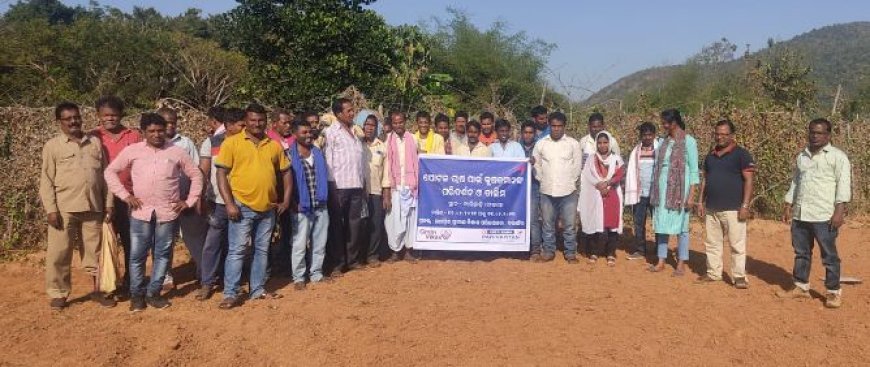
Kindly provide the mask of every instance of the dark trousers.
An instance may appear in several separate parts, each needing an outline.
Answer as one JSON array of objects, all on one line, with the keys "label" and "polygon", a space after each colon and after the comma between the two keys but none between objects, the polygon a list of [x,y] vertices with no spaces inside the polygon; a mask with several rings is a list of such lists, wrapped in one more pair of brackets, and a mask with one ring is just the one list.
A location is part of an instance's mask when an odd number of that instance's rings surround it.
[{"label": "dark trousers", "polygon": [[289,275],[291,272],[291,253],[292,239],[293,217],[295,210],[288,210],[276,217],[276,222],[279,233],[279,239],[276,244],[277,248],[270,252],[270,259],[269,263],[270,273],[277,271],[277,272]]},{"label": "dark trousers", "polygon": [[369,216],[366,222],[366,230],[369,234],[369,240],[367,244],[366,261],[374,259],[380,260],[386,249],[386,233],[384,221],[385,219],[385,211],[383,207],[382,195],[368,194],[368,210]]},{"label": "dark trousers", "polygon": [[363,208],[366,202],[363,188],[345,189],[337,189],[335,182],[329,182],[328,214],[330,218],[328,238],[327,242],[325,267],[330,271],[337,269],[344,271],[358,264],[360,249],[362,225],[362,216]]},{"label": "dark trousers", "polygon": [[606,228],[605,232],[601,232],[587,235],[587,241],[585,250],[588,255],[608,256],[615,257],[615,254],[618,243],[619,234]]},{"label": "dark trousers", "polygon": [[202,257],[199,261],[199,267],[201,284],[214,286],[219,284],[218,280],[222,265],[226,256],[228,245],[228,218],[224,204],[214,204],[214,208],[208,217],[208,222],[209,226],[202,251]]},{"label": "dark trousers", "polygon": [[122,284],[127,285],[129,284],[129,276],[131,260],[131,254],[130,219],[130,212],[128,204],[124,201],[114,196],[114,210],[112,222],[115,232],[119,235],[124,254],[124,265],[125,269]]},{"label": "dark trousers", "polygon": [[652,208],[649,197],[641,197],[638,203],[633,208],[633,213],[634,231],[636,242],[636,251],[646,255],[646,225],[647,217],[652,215]]},{"label": "dark trousers", "polygon": [[810,282],[810,272],[814,242],[818,242],[821,252],[822,262],[826,269],[825,282],[826,290],[835,291],[840,289],[841,263],[836,246],[836,239],[839,231],[831,228],[828,222],[808,222],[793,220],[791,227],[792,243],[795,253],[793,275],[795,282],[806,284]]}]

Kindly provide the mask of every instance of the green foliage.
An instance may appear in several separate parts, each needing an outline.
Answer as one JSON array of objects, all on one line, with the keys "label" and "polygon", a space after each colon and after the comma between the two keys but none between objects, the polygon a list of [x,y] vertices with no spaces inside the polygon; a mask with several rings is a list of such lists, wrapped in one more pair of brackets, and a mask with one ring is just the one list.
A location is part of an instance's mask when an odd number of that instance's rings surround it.
[{"label": "green foliage", "polygon": [[770,51],[765,57],[758,59],[750,74],[762,93],[770,99],[776,106],[788,109],[805,106],[814,100],[816,88],[809,76],[812,69],[804,61],[802,56],[796,51],[787,47],[777,46],[770,42]]}]

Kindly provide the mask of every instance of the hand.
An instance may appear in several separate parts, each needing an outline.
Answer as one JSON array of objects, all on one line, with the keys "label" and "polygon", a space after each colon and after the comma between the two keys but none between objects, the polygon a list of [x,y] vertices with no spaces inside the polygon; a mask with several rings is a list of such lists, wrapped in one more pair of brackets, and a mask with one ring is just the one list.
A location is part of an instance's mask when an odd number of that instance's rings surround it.
[{"label": "hand", "polygon": [[47,221],[50,226],[58,230],[61,230],[63,226],[62,222],[62,218],[58,212],[54,212],[52,213],[48,213],[47,216]]},{"label": "hand", "polygon": [[595,186],[598,190],[603,192],[603,190],[609,186],[608,183],[608,181],[602,181],[598,183]]},{"label": "hand", "polygon": [[132,195],[131,195],[124,199],[124,200],[129,206],[132,210],[136,210],[142,207],[143,204],[141,200]]},{"label": "hand", "polygon": [[114,208],[112,207],[108,207],[106,208],[105,209],[105,215],[104,222],[107,223],[111,223],[114,216]]},{"label": "hand", "polygon": [[529,159],[529,163],[532,165],[534,165],[536,161],[534,157],[530,157]]},{"label": "hand", "polygon": [[287,211],[290,206],[290,203],[288,202],[281,202],[275,206],[277,211],[277,214],[280,215]]},{"label": "hand", "polygon": [[830,225],[833,230],[837,230],[844,224],[845,220],[845,214],[841,211],[835,211],[835,213],[834,214],[830,220]]},{"label": "hand", "polygon": [[240,219],[241,215],[240,210],[236,204],[232,203],[226,203],[225,207],[227,214],[228,219],[233,221],[237,221]]},{"label": "hand", "polygon": [[382,202],[385,212],[390,212],[392,207],[391,198],[391,194],[389,193],[385,193],[382,198]]},{"label": "hand", "polygon": [[742,222],[746,222],[750,217],[750,212],[749,208],[745,207],[741,207],[738,213],[738,221]]},{"label": "hand", "polygon": [[189,208],[189,207],[185,201],[179,201],[175,203],[174,202],[172,209],[175,213],[180,213],[185,210]]},{"label": "hand", "polygon": [[206,209],[207,211],[206,204],[205,205],[204,200],[201,199],[196,202],[194,206],[194,210],[197,215],[202,216],[206,215]]},{"label": "hand", "polygon": [[792,217],[792,207],[789,203],[784,206],[783,216],[782,217],[782,221],[787,224],[791,223]]}]

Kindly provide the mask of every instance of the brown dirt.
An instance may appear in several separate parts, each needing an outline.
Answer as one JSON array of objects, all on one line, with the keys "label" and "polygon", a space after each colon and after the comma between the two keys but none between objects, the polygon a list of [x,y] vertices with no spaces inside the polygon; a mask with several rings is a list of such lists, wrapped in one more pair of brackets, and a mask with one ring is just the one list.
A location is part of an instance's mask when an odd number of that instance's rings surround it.
[{"label": "brown dirt", "polygon": [[[559,258],[552,264],[534,264],[514,259],[428,259],[417,264],[399,263],[351,273],[338,281],[295,293],[282,278],[270,283],[286,296],[281,300],[252,302],[230,312],[217,309],[217,297],[204,303],[194,300],[191,283],[184,284],[170,309],[129,314],[126,301],[114,309],[103,309],[81,299],[62,312],[50,312],[43,290],[43,271],[37,260],[0,265],[0,366],[63,365],[214,365],[218,366],[315,365],[842,365],[870,365],[870,291],[866,285],[844,286],[844,307],[838,311],[825,309],[819,296],[812,300],[781,300],[773,294],[789,284],[792,254],[786,225],[755,220],[750,226],[750,290],[738,291],[724,283],[705,286],[692,284],[695,273],[680,279],[646,272],[642,263],[625,261],[622,250],[617,267],[569,265]],[[870,259],[864,246],[870,229],[852,221],[842,232],[839,244],[845,275],[867,278]],[[696,223],[692,242],[691,269],[698,274],[705,267],[700,228]],[[74,272],[74,297],[86,296],[86,277]],[[823,270],[816,254],[812,278],[815,288],[821,290]],[[181,265],[177,277],[189,272],[189,266]]]}]

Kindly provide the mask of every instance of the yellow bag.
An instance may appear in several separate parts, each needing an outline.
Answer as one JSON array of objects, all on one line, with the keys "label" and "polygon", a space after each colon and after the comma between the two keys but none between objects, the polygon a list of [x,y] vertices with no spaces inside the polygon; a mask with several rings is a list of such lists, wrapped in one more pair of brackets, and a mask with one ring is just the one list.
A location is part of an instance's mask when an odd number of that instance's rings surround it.
[{"label": "yellow bag", "polygon": [[99,262],[99,274],[97,279],[99,291],[106,293],[112,293],[117,289],[120,269],[118,250],[117,237],[110,223],[103,223],[102,232],[101,248]]}]

